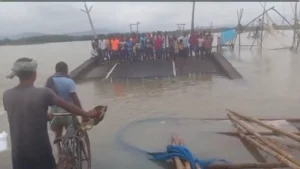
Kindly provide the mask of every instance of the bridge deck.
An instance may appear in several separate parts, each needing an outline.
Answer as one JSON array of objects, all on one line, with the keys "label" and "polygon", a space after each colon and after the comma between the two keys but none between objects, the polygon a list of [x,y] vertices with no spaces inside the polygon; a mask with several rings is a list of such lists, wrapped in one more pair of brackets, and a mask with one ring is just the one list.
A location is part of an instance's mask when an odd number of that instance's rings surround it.
[{"label": "bridge deck", "polygon": [[226,58],[219,53],[212,53],[212,55],[207,58],[203,60],[195,59],[187,59],[179,58],[175,61],[169,60],[153,60],[130,62],[126,62],[118,64],[96,65],[96,63],[91,59],[85,62],[73,71],[71,72],[70,76],[76,80],[85,80],[93,78],[98,78],[102,79],[111,78],[115,79],[130,78],[136,78],[159,77],[178,76],[187,74],[192,73],[218,73],[226,75],[230,79],[242,78],[242,77]]}]

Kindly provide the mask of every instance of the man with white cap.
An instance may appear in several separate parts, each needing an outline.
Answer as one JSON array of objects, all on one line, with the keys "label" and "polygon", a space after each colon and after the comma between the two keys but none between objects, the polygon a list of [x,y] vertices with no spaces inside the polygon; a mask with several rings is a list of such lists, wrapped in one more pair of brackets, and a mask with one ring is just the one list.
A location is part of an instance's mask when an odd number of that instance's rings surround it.
[{"label": "man with white cap", "polygon": [[51,90],[47,88],[39,88],[34,86],[37,74],[37,63],[35,60],[28,58],[20,58],[14,63],[11,74],[6,77],[11,79],[15,76],[19,77],[19,85],[5,91],[3,95],[3,104],[8,116],[11,140],[11,151],[13,169],[55,169],[56,167],[55,161],[52,153],[52,149],[49,138],[47,129],[48,113],[47,115],[48,107],[51,106],[56,105],[75,115],[86,117],[99,117],[100,114],[94,110],[86,112],[76,106],[65,101],[59,97]]}]

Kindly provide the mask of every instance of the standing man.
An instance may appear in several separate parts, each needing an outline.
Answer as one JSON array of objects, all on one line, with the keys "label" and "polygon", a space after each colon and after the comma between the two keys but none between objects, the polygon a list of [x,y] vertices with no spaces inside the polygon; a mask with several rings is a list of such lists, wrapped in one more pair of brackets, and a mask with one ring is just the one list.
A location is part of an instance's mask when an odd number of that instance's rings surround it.
[{"label": "standing man", "polygon": [[211,30],[209,30],[208,33],[209,46],[208,50],[209,54],[211,54],[213,41],[213,35],[211,34]]},{"label": "standing man", "polygon": [[93,110],[86,112],[76,106],[65,101],[48,88],[38,88],[34,86],[37,74],[36,70],[37,68],[37,63],[35,60],[27,58],[20,58],[14,63],[11,74],[6,77],[8,78],[12,78],[16,75],[19,79],[19,85],[5,91],[3,95],[3,102],[4,108],[8,115],[9,126],[10,130],[12,163],[13,169],[55,169],[56,167],[55,161],[52,153],[52,149],[49,138],[47,128],[47,123],[48,119],[47,112],[49,106],[53,106],[55,105],[60,107],[75,115],[86,117],[99,117],[99,113]]},{"label": "standing man", "polygon": [[139,41],[141,45],[140,51],[141,61],[143,61],[146,56],[146,43],[147,39],[145,33],[143,33],[142,36],[141,36]]},{"label": "standing man", "polygon": [[112,61],[113,59],[116,63],[119,59],[118,57],[119,47],[120,42],[116,37],[115,35],[111,41],[112,49],[112,54],[113,58]]},{"label": "standing man", "polygon": [[157,33],[154,44],[155,48],[156,56],[157,59],[160,59],[162,55],[162,46],[163,40],[159,33]]},{"label": "standing man", "polygon": [[98,60],[99,62],[97,63],[102,62],[104,61],[105,63],[108,59],[106,55],[106,51],[105,51],[107,47],[106,46],[106,41],[103,37],[103,35],[102,35],[99,40],[98,45],[99,43],[99,52],[98,52],[100,56],[99,60]]},{"label": "standing man", "polygon": [[195,32],[193,30],[192,33],[189,39],[190,48],[189,53],[189,57],[192,58],[193,56],[193,52],[194,52],[196,56],[197,54],[198,40],[198,38]]},{"label": "standing man", "polygon": [[163,56],[165,60],[168,60],[169,58],[169,51],[170,53],[169,49],[170,45],[169,44],[170,40],[167,32],[165,31],[163,38]]},{"label": "standing man", "polygon": [[188,56],[189,54],[189,39],[186,32],[184,34],[184,38],[183,36],[182,41],[184,48],[182,52],[183,54],[184,52],[184,57]]}]

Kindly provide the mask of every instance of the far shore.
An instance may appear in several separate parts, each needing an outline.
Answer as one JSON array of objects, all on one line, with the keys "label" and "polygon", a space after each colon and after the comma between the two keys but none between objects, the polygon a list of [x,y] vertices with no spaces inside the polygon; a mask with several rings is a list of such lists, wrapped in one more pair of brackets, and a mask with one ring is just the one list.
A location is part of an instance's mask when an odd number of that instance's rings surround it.
[{"label": "far shore", "polygon": [[[16,40],[12,40],[8,39],[0,40],[0,46],[12,46],[31,45],[43,44],[52,43],[73,42],[80,41],[88,41],[93,39],[95,37],[92,35],[75,36],[61,35],[42,35],[40,36],[36,36],[18,39]],[[212,33],[219,33],[229,29],[233,29],[236,27],[222,27],[218,28],[212,28],[210,29]],[[276,25],[275,24],[274,29],[279,30],[292,30],[292,28],[288,25]],[[178,30],[174,31],[168,31],[168,35],[172,35],[175,33],[176,36],[180,36],[184,33],[183,32],[182,30]],[[254,27],[248,27],[242,32],[247,32],[254,31],[257,29]],[[183,31],[189,33],[192,31],[190,30],[185,30]],[[195,29],[196,32],[200,32],[200,30]],[[203,30],[207,30],[210,28],[206,28]],[[125,33],[123,34],[129,35],[129,33]],[[114,33],[117,34],[121,34],[119,33]]]}]

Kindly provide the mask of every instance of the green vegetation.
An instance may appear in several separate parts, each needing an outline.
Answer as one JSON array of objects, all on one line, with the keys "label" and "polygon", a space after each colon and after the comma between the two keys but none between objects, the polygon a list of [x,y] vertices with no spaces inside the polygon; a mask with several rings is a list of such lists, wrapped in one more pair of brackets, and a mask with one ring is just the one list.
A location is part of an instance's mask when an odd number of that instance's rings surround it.
[{"label": "green vegetation", "polygon": [[93,39],[93,37],[92,35],[78,36],[58,35],[44,35],[40,36],[36,36],[24,38],[19,39],[15,40],[6,39],[0,40],[0,46],[3,45],[20,45],[37,44],[50,43],[61,42],[80,41],[84,41]]}]

